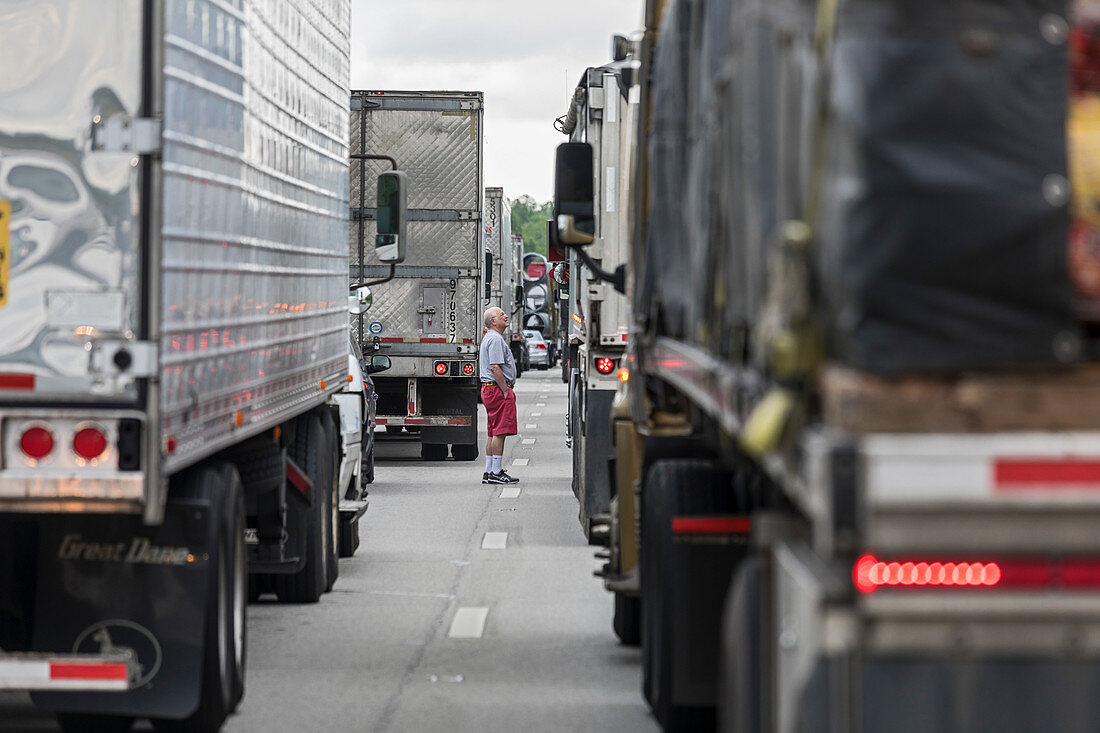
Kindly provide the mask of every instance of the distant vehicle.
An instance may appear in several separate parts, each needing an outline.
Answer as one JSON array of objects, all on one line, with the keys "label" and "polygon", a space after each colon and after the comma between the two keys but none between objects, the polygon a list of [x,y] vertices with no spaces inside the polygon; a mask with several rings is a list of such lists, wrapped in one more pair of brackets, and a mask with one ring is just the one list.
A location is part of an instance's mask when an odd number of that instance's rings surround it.
[{"label": "distant vehicle", "polygon": [[525,329],[523,333],[527,346],[527,353],[529,361],[532,367],[542,370],[547,370],[551,366],[549,353],[548,342],[540,332],[532,329]]}]

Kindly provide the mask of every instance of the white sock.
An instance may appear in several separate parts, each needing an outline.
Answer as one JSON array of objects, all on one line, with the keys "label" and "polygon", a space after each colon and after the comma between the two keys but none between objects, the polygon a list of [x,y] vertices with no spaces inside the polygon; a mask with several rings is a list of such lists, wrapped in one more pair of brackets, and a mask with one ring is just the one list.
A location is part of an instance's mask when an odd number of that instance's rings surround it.
[{"label": "white sock", "polygon": [[502,463],[503,457],[499,455],[495,456],[492,456],[492,473],[500,473],[502,470]]},{"label": "white sock", "polygon": [[489,473],[493,472],[493,456],[486,454],[485,461],[485,472]]}]

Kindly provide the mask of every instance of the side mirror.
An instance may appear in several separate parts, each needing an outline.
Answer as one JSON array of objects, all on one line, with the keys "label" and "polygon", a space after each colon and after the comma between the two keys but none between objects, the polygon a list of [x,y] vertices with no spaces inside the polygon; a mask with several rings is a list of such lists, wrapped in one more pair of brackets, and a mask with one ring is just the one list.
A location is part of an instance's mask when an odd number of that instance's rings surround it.
[{"label": "side mirror", "polygon": [[366,370],[367,374],[375,374],[390,369],[392,365],[390,357],[385,355],[374,355],[371,359],[370,363]]},{"label": "side mirror", "polygon": [[593,198],[593,149],[588,143],[564,143],[558,146],[556,153],[554,213],[559,241],[567,245],[581,246],[592,244],[595,239],[595,222]]},{"label": "side mirror", "polygon": [[615,62],[623,61],[629,57],[632,49],[632,45],[630,39],[623,35],[619,34],[615,34],[612,38],[612,57]]},{"label": "side mirror", "polygon": [[351,315],[361,315],[367,312],[370,308],[372,304],[372,293],[369,287],[365,286],[361,286],[353,291],[349,296],[349,311]]},{"label": "side mirror", "polygon": [[397,264],[404,261],[407,236],[407,175],[401,171],[388,171],[380,174],[377,180],[377,232],[375,240],[376,256],[380,262]]},{"label": "side mirror", "polygon": [[514,303],[523,303],[524,299],[523,285],[516,285],[515,288]]}]

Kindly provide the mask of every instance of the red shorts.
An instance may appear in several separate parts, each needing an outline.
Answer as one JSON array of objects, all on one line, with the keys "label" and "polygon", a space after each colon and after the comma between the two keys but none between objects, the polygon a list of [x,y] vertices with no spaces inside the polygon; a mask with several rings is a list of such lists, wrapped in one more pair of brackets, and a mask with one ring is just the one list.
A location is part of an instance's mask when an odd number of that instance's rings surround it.
[{"label": "red shorts", "polygon": [[496,384],[491,384],[483,384],[481,392],[481,398],[488,414],[487,427],[489,437],[499,436],[516,435],[518,431],[517,410],[514,389],[509,389],[507,398]]}]

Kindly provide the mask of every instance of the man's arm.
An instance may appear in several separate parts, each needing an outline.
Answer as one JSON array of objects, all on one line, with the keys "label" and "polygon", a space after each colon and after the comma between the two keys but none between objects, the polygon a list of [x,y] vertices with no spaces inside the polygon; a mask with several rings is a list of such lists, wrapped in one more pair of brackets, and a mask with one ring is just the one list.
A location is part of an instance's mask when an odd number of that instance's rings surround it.
[{"label": "man's arm", "polygon": [[490,369],[495,382],[502,391],[503,395],[507,396],[509,387],[503,373],[502,366],[497,364],[491,364]]}]

